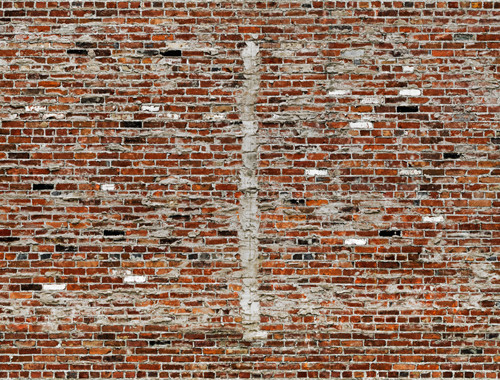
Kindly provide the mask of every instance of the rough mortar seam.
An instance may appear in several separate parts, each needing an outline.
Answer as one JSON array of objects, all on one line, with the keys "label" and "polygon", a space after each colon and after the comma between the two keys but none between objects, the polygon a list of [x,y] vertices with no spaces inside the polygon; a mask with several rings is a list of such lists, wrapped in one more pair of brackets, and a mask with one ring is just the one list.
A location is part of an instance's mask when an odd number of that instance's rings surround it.
[{"label": "rough mortar seam", "polygon": [[260,301],[258,291],[259,284],[258,277],[258,242],[259,222],[257,198],[257,190],[258,186],[257,179],[258,144],[257,140],[258,124],[258,119],[255,113],[255,106],[260,85],[260,77],[259,70],[260,60],[258,56],[259,48],[254,42],[248,41],[241,53],[244,66],[244,76],[243,91],[240,101],[240,105],[243,137],[242,144],[242,167],[240,173],[240,189],[242,193],[239,212],[240,224],[239,232],[241,239],[239,250],[242,270],[242,289],[240,295],[240,303],[242,314],[242,323],[244,330],[244,339],[252,339],[263,338],[267,335],[260,330]]}]

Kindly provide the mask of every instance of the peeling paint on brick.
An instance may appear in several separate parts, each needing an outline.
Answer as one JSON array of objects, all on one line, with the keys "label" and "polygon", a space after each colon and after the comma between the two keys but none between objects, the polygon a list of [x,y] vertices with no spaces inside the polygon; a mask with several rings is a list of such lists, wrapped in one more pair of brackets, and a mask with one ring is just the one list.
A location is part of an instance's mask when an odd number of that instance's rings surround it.
[{"label": "peeling paint on brick", "polygon": [[226,116],[222,113],[214,114],[206,113],[208,114],[204,114],[203,117],[204,120],[219,121],[224,120]]},{"label": "peeling paint on brick", "polygon": [[141,108],[142,111],[155,112],[159,111],[160,109],[160,107],[158,106],[146,105],[142,105]]},{"label": "peeling paint on brick", "polygon": [[47,114],[43,114],[42,118],[45,120],[50,119],[55,119],[60,120],[64,118],[66,116],[62,113],[45,113]]},{"label": "peeling paint on brick", "polygon": [[422,222],[426,222],[437,223],[445,221],[443,216],[424,216],[422,220],[424,221]]},{"label": "peeling paint on brick", "polygon": [[144,283],[147,281],[147,277],[145,276],[132,275],[124,277],[123,282],[126,283]]},{"label": "peeling paint on brick", "polygon": [[28,112],[41,112],[46,110],[46,107],[44,106],[26,106],[25,110]]},{"label": "peeling paint on brick", "polygon": [[399,93],[399,95],[404,96],[417,96],[421,95],[421,90],[417,89],[401,89]]},{"label": "peeling paint on brick", "polygon": [[377,97],[366,97],[361,99],[361,104],[378,104],[382,103],[382,102],[381,98]]},{"label": "peeling paint on brick", "polygon": [[350,94],[350,90],[346,90],[340,89],[338,90],[333,90],[328,93],[328,95],[333,96],[349,95]]},{"label": "peeling paint on brick", "polygon": [[399,171],[399,175],[406,176],[417,176],[422,175],[422,170],[418,169],[400,169]]},{"label": "peeling paint on brick", "polygon": [[58,291],[65,290],[66,288],[66,284],[43,284],[42,286],[42,290],[47,291]]},{"label": "peeling paint on brick", "polygon": [[361,239],[349,238],[351,239],[346,239],[344,242],[345,245],[352,246],[350,245],[358,246],[362,246],[367,244],[367,239]]},{"label": "peeling paint on brick", "polygon": [[115,189],[115,185],[113,184],[104,184],[100,186],[103,191],[110,191]]},{"label": "peeling paint on brick", "polygon": [[355,129],[372,129],[373,127],[373,123],[371,122],[365,121],[362,121],[358,122],[352,122],[349,124],[350,128]]},{"label": "peeling paint on brick", "polygon": [[180,119],[180,115],[179,114],[167,113],[165,114],[161,114],[158,116],[163,117],[164,117],[168,119],[172,119],[176,120]]},{"label": "peeling paint on brick", "polygon": [[326,176],[328,175],[328,171],[324,169],[310,169],[306,170],[306,175],[309,176]]}]

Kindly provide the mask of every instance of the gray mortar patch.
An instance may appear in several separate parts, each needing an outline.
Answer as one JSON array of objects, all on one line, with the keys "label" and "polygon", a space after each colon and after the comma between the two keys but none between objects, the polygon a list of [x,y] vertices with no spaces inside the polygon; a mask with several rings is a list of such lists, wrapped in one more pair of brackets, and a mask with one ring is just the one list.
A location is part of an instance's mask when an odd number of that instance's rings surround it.
[{"label": "gray mortar patch", "polygon": [[258,182],[257,184],[258,150],[257,135],[259,122],[255,114],[255,106],[260,85],[260,76],[259,71],[260,59],[258,58],[259,48],[254,42],[249,41],[241,53],[244,65],[244,76],[243,91],[240,104],[243,136],[242,145],[242,167],[240,173],[240,188],[241,194],[239,216],[240,220],[239,233],[241,240],[239,249],[242,269],[242,289],[240,295],[240,304],[242,312],[242,322],[245,330],[244,339],[253,339],[264,338],[267,334],[259,330],[260,316],[260,301],[258,293],[258,238],[259,226],[257,194]]}]

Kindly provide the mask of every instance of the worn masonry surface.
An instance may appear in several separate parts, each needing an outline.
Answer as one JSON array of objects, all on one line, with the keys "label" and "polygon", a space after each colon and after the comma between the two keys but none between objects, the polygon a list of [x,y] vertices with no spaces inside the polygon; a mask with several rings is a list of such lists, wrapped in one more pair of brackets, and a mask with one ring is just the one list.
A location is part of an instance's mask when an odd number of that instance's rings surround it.
[{"label": "worn masonry surface", "polygon": [[500,378],[500,165],[500,1],[349,1],[285,0],[121,1],[0,1],[0,379],[151,379],[328,378],[333,379]]}]

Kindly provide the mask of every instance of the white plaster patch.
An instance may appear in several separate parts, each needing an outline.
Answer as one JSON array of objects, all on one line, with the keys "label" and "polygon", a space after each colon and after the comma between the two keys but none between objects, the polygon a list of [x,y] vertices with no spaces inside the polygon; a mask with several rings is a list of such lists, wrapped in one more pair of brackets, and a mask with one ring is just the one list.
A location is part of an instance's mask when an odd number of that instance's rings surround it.
[{"label": "white plaster patch", "polygon": [[423,218],[423,222],[428,222],[435,223],[442,222],[444,221],[444,217],[442,216],[424,216]]},{"label": "white plaster patch", "polygon": [[26,106],[25,110],[28,112],[39,112],[47,110],[45,106],[37,106],[34,105],[30,106]]},{"label": "white plaster patch", "polygon": [[180,115],[179,114],[167,113],[165,114],[162,115],[162,116],[170,119],[174,119],[175,120],[180,119]]},{"label": "white plaster patch", "polygon": [[146,105],[142,105],[141,109],[142,111],[155,112],[159,111],[160,107],[158,106]]},{"label": "white plaster patch", "polygon": [[363,49],[354,49],[352,50],[348,50],[343,52],[342,55],[345,58],[360,58],[364,56],[365,52]]},{"label": "white plaster patch", "polygon": [[256,58],[259,52],[259,46],[257,45],[252,41],[247,41],[246,43],[246,47],[242,50],[241,55],[243,59],[244,63],[244,66],[246,71],[250,71],[254,69],[255,63]]},{"label": "white plaster patch", "polygon": [[203,115],[203,119],[206,120],[217,121],[224,120],[225,116],[225,114],[221,113],[217,113],[219,114],[205,114]]},{"label": "white plaster patch", "polygon": [[373,123],[367,121],[363,121],[361,122],[352,122],[349,124],[351,128],[356,129],[372,129],[373,127]]},{"label": "white plaster patch", "polygon": [[350,94],[350,90],[333,90],[329,92],[328,95],[333,96],[346,95]]},{"label": "white plaster patch", "polygon": [[42,118],[45,119],[55,118],[56,119],[62,119],[64,118],[64,114],[62,113],[46,113],[48,114],[44,114]]},{"label": "white plaster patch", "polygon": [[421,175],[422,173],[422,171],[418,169],[400,169],[399,174],[399,175],[414,176]]},{"label": "white plaster patch", "polygon": [[258,119],[255,113],[255,106],[260,85],[260,76],[259,71],[260,59],[258,58],[259,48],[254,42],[248,41],[241,53],[245,68],[244,73],[243,91],[240,101],[243,137],[242,168],[240,172],[240,182],[239,187],[242,192],[240,200],[240,224],[239,228],[240,242],[239,250],[241,263],[243,282],[240,294],[240,304],[242,311],[242,322],[244,329],[244,339],[257,339],[265,336],[260,330],[260,308],[258,270],[259,263],[258,256],[258,250],[259,212],[257,194],[258,183],[257,178],[257,168],[258,146],[257,141]]},{"label": "white plaster patch", "polygon": [[414,67],[410,66],[403,66],[403,72],[408,73],[413,73],[414,71]]},{"label": "white plaster patch", "polygon": [[354,246],[362,246],[367,244],[367,239],[358,239],[350,238],[352,239],[347,239],[344,241],[345,245]]},{"label": "white plaster patch", "polygon": [[147,277],[145,276],[126,276],[124,279],[124,283],[145,283],[147,279]]},{"label": "white plaster patch", "polygon": [[43,290],[48,291],[56,291],[65,290],[66,288],[66,284],[43,284],[42,286]]},{"label": "white plaster patch", "polygon": [[306,171],[306,175],[309,176],[328,176],[328,170],[324,169],[307,169]]},{"label": "white plaster patch", "polygon": [[377,97],[366,97],[361,100],[361,104],[379,104],[381,103],[381,99]]},{"label": "white plaster patch", "polygon": [[103,184],[102,186],[101,184],[101,189],[105,191],[115,190],[115,184]]},{"label": "white plaster patch", "polygon": [[244,332],[244,339],[248,340],[259,339],[263,339],[267,338],[267,331],[261,331],[259,330],[257,331],[248,330]]},{"label": "white plaster patch", "polygon": [[399,93],[399,95],[404,96],[417,96],[421,95],[421,90],[417,89],[401,89]]}]

